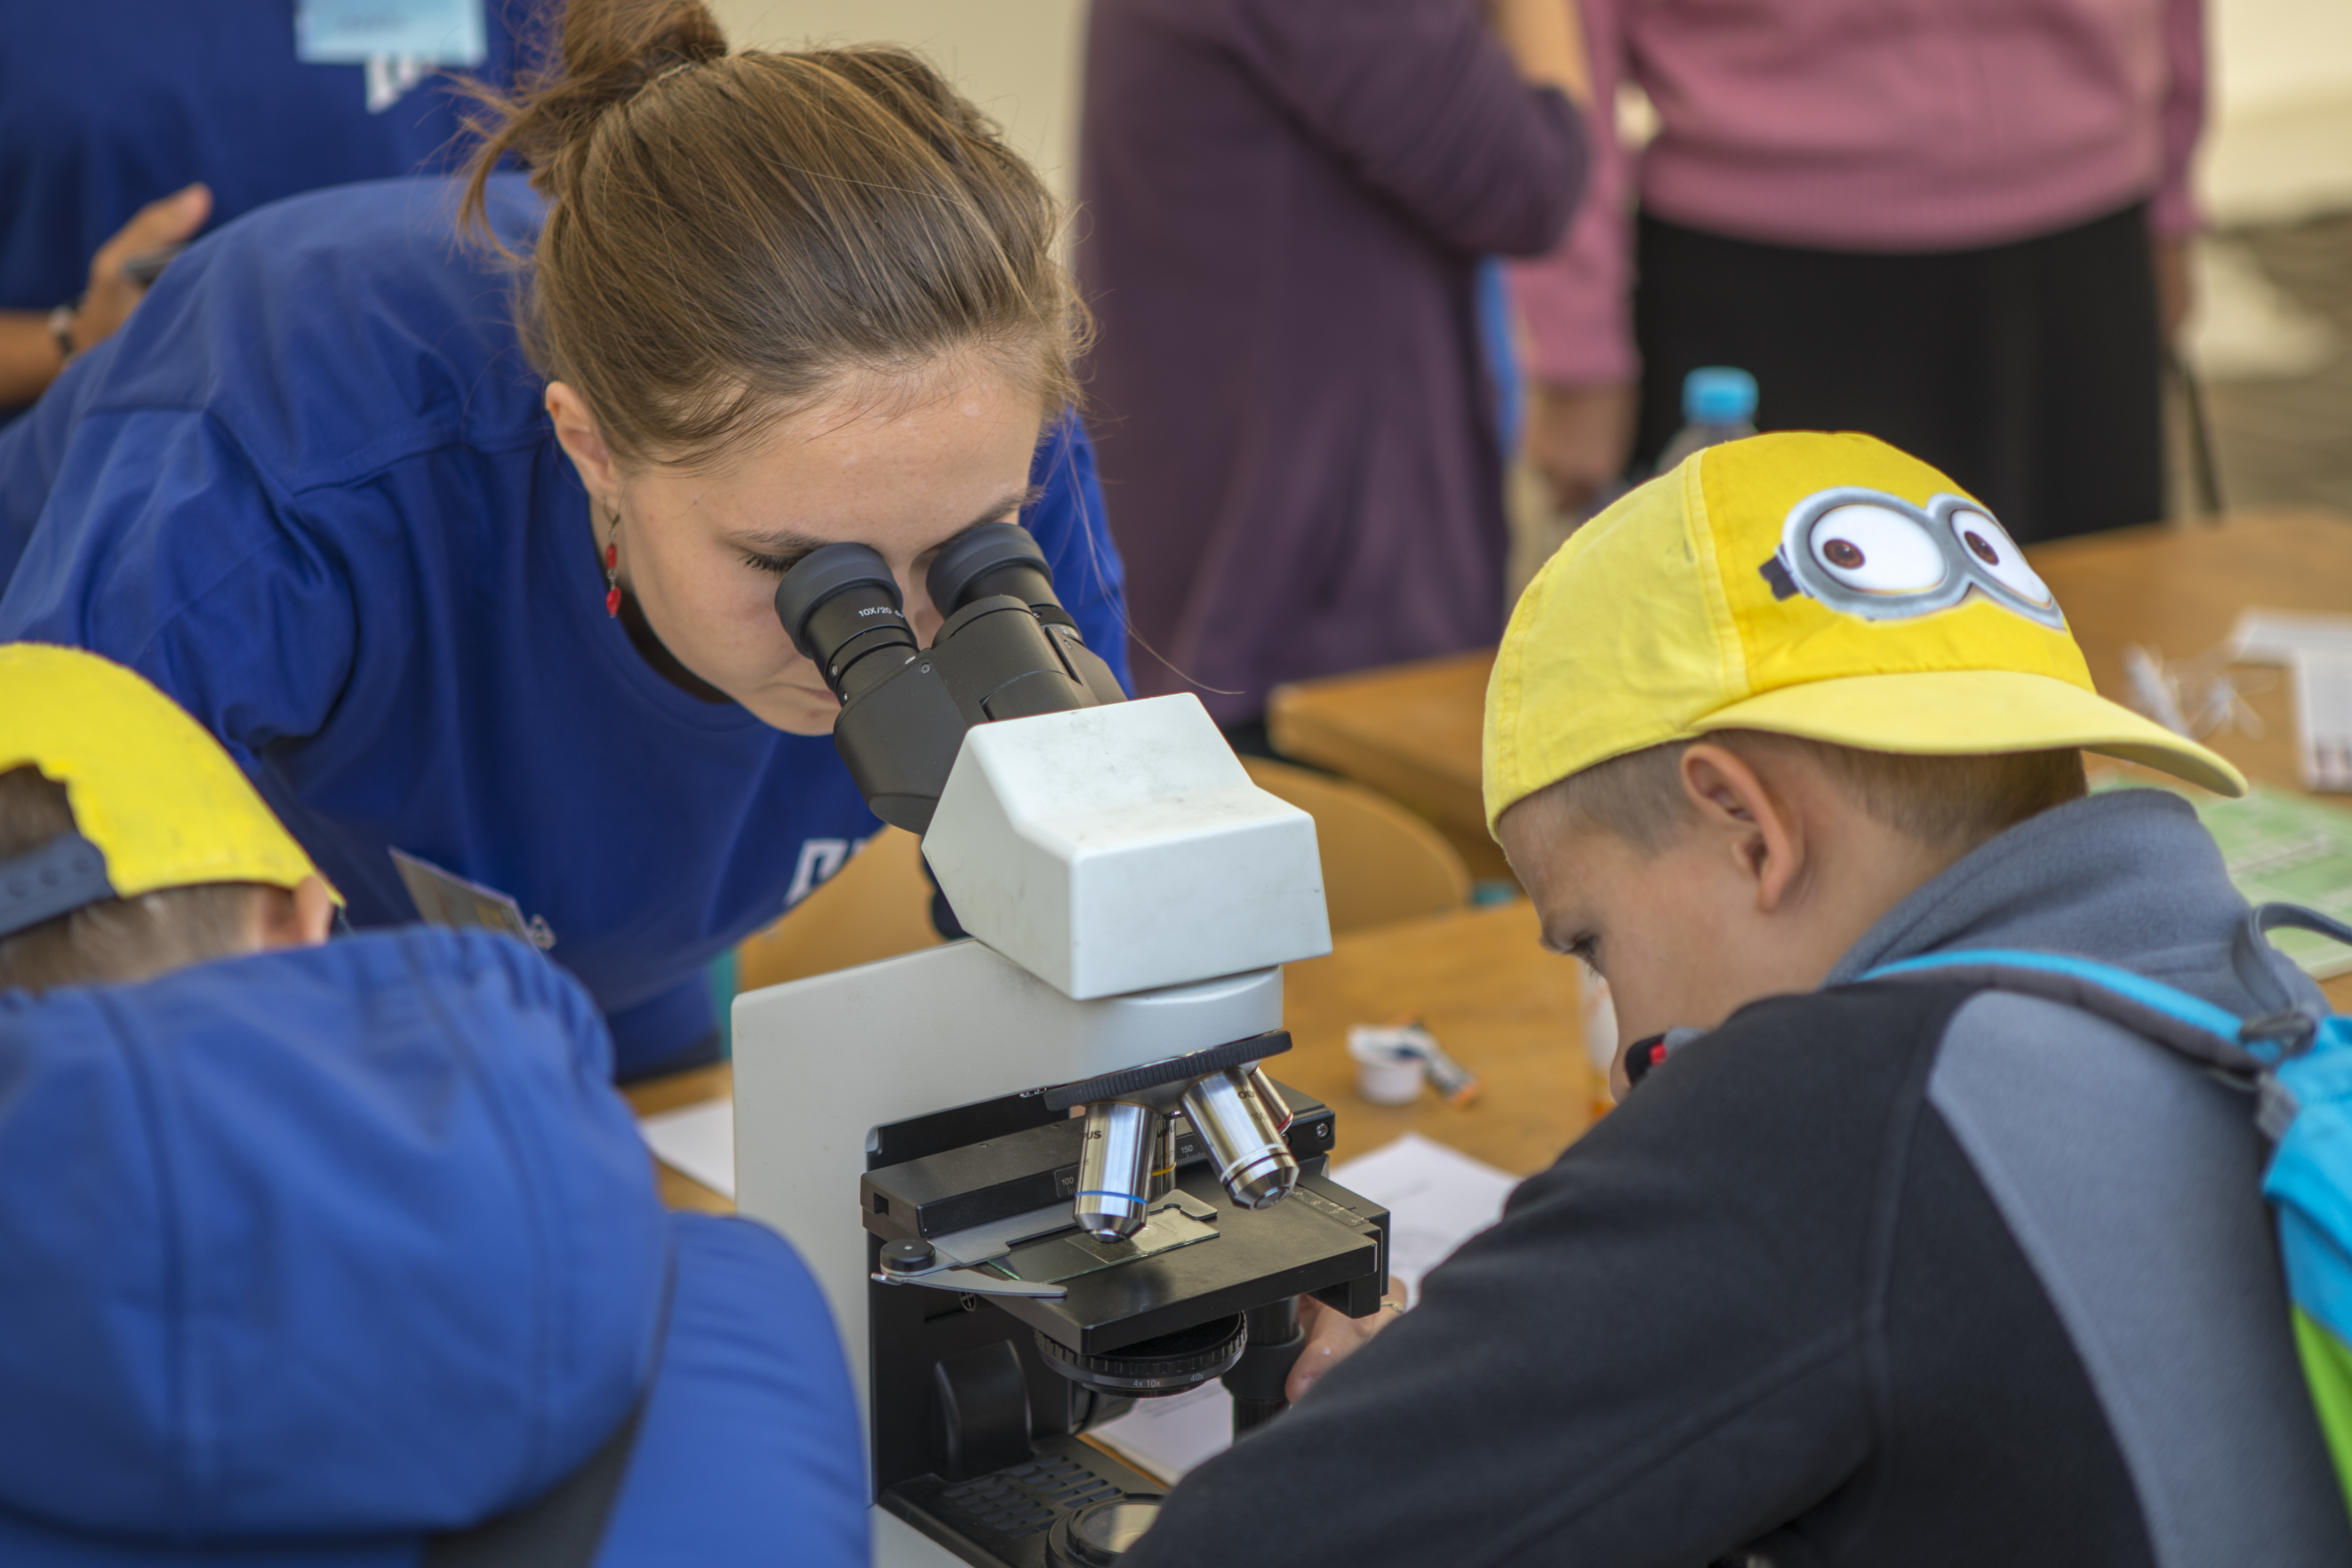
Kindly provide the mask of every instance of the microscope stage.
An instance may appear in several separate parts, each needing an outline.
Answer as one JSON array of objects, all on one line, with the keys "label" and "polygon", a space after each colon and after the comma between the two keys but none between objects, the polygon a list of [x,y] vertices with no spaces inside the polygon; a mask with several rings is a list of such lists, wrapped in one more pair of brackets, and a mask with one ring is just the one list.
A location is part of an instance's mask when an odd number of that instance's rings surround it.
[{"label": "microscope stage", "polygon": [[[1192,1131],[1179,1120],[1177,1189],[1182,1214],[1162,1222],[1169,1234],[1148,1247],[1097,1242],[1077,1228],[1070,1212],[1082,1122],[1060,1117],[1021,1129],[983,1114],[963,1124],[986,1127],[991,1136],[868,1171],[861,1183],[860,1215],[874,1242],[916,1237],[930,1240],[946,1264],[994,1267],[1009,1278],[1065,1285],[1062,1300],[992,1296],[994,1305],[1069,1349],[1087,1354],[1103,1353],[1292,1294],[1315,1294],[1354,1317],[1374,1310],[1385,1284],[1386,1210],[1322,1177],[1333,1131],[1328,1110],[1294,1089],[1288,1096],[1298,1110],[1287,1138],[1303,1174],[1290,1196],[1262,1210],[1243,1209],[1227,1195]],[[924,1290],[919,1282],[883,1287],[894,1290]]]},{"label": "microscope stage", "polygon": [[[1338,1293],[1334,1305],[1348,1310],[1350,1284],[1371,1285],[1357,1316],[1376,1308],[1385,1279],[1385,1212],[1318,1174],[1303,1173],[1291,1196],[1262,1211],[1243,1210],[1231,1204],[1206,1164],[1181,1172],[1178,1184],[1196,1198],[1217,1206],[1218,1235],[1213,1239],[1071,1278],[1060,1300],[998,1297],[999,1308],[1073,1351],[1099,1354],[1291,1295]],[[1351,1200],[1371,1212],[1366,1215],[1349,1206]]]}]

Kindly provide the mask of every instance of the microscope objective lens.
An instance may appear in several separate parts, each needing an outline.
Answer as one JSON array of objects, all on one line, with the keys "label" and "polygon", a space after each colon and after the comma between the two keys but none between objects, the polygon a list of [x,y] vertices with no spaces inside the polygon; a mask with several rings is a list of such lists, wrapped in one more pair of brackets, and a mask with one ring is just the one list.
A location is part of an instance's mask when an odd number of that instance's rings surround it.
[{"label": "microscope objective lens", "polygon": [[1074,1210],[1076,1224],[1099,1240],[1115,1241],[1131,1237],[1145,1223],[1162,1118],[1148,1107],[1126,1101],[1105,1101],[1087,1107]]}]

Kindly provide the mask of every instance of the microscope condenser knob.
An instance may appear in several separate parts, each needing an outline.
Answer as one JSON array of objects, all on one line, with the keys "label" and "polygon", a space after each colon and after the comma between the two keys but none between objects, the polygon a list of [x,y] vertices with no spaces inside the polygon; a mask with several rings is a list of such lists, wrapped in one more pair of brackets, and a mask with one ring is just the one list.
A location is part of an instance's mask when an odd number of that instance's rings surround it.
[{"label": "microscope condenser knob", "polygon": [[912,1275],[930,1269],[937,1260],[936,1249],[930,1242],[920,1237],[888,1242],[880,1248],[880,1268],[885,1273]]}]

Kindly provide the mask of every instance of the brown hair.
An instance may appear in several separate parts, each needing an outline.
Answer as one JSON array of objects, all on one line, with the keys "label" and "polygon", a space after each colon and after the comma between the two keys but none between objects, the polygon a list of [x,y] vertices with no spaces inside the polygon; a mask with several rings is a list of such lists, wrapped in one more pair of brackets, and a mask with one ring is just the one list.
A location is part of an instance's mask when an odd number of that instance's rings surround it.
[{"label": "brown hair", "polygon": [[905,376],[945,357],[978,351],[1055,410],[1076,397],[1071,366],[1085,315],[1055,249],[1061,216],[1053,195],[982,114],[913,52],[883,47],[730,54],[719,25],[699,0],[573,0],[562,8],[556,55],[509,95],[476,83],[469,90],[487,109],[472,127],[486,139],[472,163],[463,218],[490,240],[485,184],[501,158],[519,159],[550,206],[530,258],[521,321],[525,345],[541,372],[578,389],[618,456],[689,464],[823,396],[848,375]]},{"label": "brown hair", "polygon": [[[257,887],[245,883],[217,883],[159,890],[130,899],[103,899],[0,940],[0,990],[20,987],[37,992],[78,984],[131,982],[244,951]],[[66,789],[30,765],[0,772],[0,862],[28,853],[78,826]]]},{"label": "brown hair", "polygon": [[[2087,789],[2080,752],[2074,750],[1936,755],[1895,754],[1761,731],[1727,729],[1704,737],[1742,753],[1778,748],[1814,757],[1836,778],[1864,815],[1912,838],[1937,848],[1974,846],[2042,811],[2083,796]],[[1540,791],[1575,825],[1602,827],[1647,855],[1662,851],[1696,816],[1682,784],[1678,764],[1688,742],[1672,742],[1611,758]]]}]

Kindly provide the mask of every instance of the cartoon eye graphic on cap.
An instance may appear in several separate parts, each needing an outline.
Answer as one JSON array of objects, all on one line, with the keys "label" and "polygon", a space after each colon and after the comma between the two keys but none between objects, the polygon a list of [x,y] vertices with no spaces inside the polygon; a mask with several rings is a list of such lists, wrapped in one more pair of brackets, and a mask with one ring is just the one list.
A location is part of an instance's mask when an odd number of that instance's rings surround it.
[{"label": "cartoon eye graphic on cap", "polygon": [[1973,595],[2053,629],[2064,630],[2065,622],[2050,590],[1992,515],[1975,501],[1950,493],[1933,496],[1925,508],[1896,496],[1854,486],[1819,491],[1800,501],[1784,519],[1781,545],[1759,569],[1778,600],[1804,595],[1832,609],[1874,622],[1900,621],[1953,608]]},{"label": "cartoon eye graphic on cap", "polygon": [[1931,510],[1940,510],[1956,541],[1969,559],[1969,569],[2039,610],[2054,609],[2054,596],[2000,525],[1980,509],[1950,497],[1938,496],[1930,502]]},{"label": "cartoon eye graphic on cap", "polygon": [[1843,586],[1861,594],[1906,595],[1931,592],[1950,575],[1950,564],[1937,538],[1915,516],[1881,505],[1861,502],[1836,506],[1820,514],[1807,532],[1807,548],[1822,571]]}]

